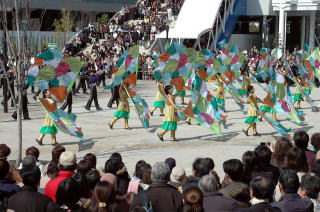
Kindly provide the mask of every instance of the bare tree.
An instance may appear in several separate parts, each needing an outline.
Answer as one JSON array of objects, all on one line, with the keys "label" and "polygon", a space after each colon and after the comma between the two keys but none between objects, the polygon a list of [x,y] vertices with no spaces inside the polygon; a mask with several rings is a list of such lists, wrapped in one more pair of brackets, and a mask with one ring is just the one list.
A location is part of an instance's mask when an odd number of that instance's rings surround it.
[{"label": "bare tree", "polygon": [[59,42],[60,47],[64,47],[63,46],[69,39],[69,33],[71,32],[74,25],[74,18],[69,10],[67,10],[63,8],[62,10],[61,8],[61,18],[59,19],[55,19],[53,25],[55,28],[55,30],[57,33],[58,40],[60,40],[60,44]]}]

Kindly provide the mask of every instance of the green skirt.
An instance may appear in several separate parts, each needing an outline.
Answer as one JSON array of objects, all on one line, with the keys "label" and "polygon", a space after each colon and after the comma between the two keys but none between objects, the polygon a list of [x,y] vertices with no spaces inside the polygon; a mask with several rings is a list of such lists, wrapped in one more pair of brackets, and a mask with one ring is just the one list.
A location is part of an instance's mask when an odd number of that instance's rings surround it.
[{"label": "green skirt", "polygon": [[276,112],[273,107],[272,109],[270,106],[264,106],[266,105],[262,106],[261,105],[260,110],[261,112],[265,112],[273,114],[277,113]]},{"label": "green skirt", "polygon": [[304,93],[308,95],[312,94],[311,93],[311,90],[307,89],[304,89]]},{"label": "green skirt", "polygon": [[130,116],[129,112],[118,110],[112,115],[117,118],[122,118],[129,119],[130,117]]},{"label": "green skirt", "polygon": [[302,94],[294,94],[294,101],[301,101],[302,99]]},{"label": "green skirt", "polygon": [[43,126],[40,131],[41,134],[57,134],[57,128],[54,126]]},{"label": "green skirt", "polygon": [[225,99],[216,98],[216,101],[218,105],[225,105]]},{"label": "green skirt", "polygon": [[239,95],[242,96],[246,96],[247,95],[247,91],[245,90],[239,90]]},{"label": "green skirt", "polygon": [[182,97],[186,96],[186,92],[184,91],[178,92],[180,91],[176,91],[175,90],[174,95],[178,95],[178,96]]},{"label": "green skirt", "polygon": [[164,108],[165,106],[165,102],[163,101],[155,101],[153,106],[157,108]]},{"label": "green skirt", "polygon": [[164,123],[163,121],[162,128],[164,130],[170,130],[175,131],[177,128],[177,122],[169,121],[165,121]]},{"label": "green skirt", "polygon": [[259,120],[258,116],[250,116],[245,119],[245,123],[250,124],[259,122]]}]

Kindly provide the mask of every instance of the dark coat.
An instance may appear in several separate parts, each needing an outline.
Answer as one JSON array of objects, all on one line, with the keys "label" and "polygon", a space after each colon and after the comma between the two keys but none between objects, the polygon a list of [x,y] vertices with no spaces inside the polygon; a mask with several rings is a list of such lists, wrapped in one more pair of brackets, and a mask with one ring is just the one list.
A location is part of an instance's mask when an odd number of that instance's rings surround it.
[{"label": "dark coat", "polygon": [[44,212],[49,211],[49,207],[51,206],[51,202],[50,198],[42,194],[37,192],[37,188],[36,187],[28,186],[24,185],[26,186],[23,186],[21,192],[16,193],[15,195],[11,196],[8,202],[8,209],[12,209],[16,212],[33,212],[35,211],[40,212]]},{"label": "dark coat", "polygon": [[0,212],[3,208],[4,211],[7,207],[8,203],[8,199],[13,195],[21,190],[21,188],[13,182],[7,179],[3,179],[1,180],[0,181]]},{"label": "dark coat", "polygon": [[289,212],[298,211],[309,212],[313,212],[314,206],[311,200],[310,200],[306,198],[301,198],[298,194],[294,193],[295,194],[287,194],[280,198],[281,199],[277,202],[271,203],[271,205],[276,207],[280,208],[282,212]]},{"label": "dark coat", "polygon": [[220,190],[219,193],[221,193],[224,197],[231,198],[237,201],[239,207],[242,208],[247,208],[251,206],[249,202],[250,200],[250,191],[248,185],[245,184],[240,182],[231,182]]},{"label": "dark coat", "polygon": [[[157,184],[153,184],[148,188],[147,193],[147,201],[152,203],[151,204],[154,212],[181,212],[183,204],[182,200],[182,196],[180,192],[174,187],[168,184],[164,183],[159,183]],[[141,196],[141,192],[139,192],[137,196],[134,199],[131,205],[131,209],[137,206],[142,206]]]},{"label": "dark coat", "polygon": [[203,199],[203,206],[204,212],[220,212],[224,211],[225,212],[234,211],[238,206],[237,202],[233,199],[224,197],[219,193],[214,192],[210,193],[205,193]]},{"label": "dark coat", "polygon": [[260,203],[253,205],[249,208],[247,208],[237,209],[236,212],[281,212],[280,208],[271,206],[270,204],[266,202],[261,202],[263,203]]}]

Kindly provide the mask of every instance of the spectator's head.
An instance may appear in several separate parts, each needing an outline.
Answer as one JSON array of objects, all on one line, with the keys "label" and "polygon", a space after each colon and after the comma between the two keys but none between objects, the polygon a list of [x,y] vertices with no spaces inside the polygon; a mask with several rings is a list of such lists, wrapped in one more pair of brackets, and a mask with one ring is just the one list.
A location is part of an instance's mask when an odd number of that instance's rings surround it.
[{"label": "spectator's head", "polygon": [[41,172],[39,168],[36,166],[30,169],[21,170],[21,173],[20,173],[22,180],[23,184],[26,185],[34,187],[37,187],[40,183],[41,176]]},{"label": "spectator's head", "polygon": [[58,145],[56,146],[52,149],[52,161],[58,164],[59,163],[59,159],[61,154],[67,150],[64,149],[66,148],[61,145]]},{"label": "spectator's head", "polygon": [[117,152],[116,152],[112,154],[109,159],[113,159],[120,160],[122,163],[122,156]]},{"label": "spectator's head", "polygon": [[312,135],[311,139],[311,143],[314,148],[316,151],[320,150],[320,133],[316,133]]},{"label": "spectator's head", "polygon": [[225,161],[223,164],[223,169],[225,173],[226,177],[229,181],[240,181],[242,177],[243,169],[243,165],[241,161],[237,159],[232,159]]},{"label": "spectator's head", "polygon": [[295,131],[293,138],[295,146],[299,147],[301,150],[306,151],[308,146],[309,139],[309,135],[304,131],[297,131],[296,133]]},{"label": "spectator's head", "polygon": [[4,179],[8,174],[9,172],[9,164],[7,160],[3,159],[1,159],[0,162],[0,180]]},{"label": "spectator's head", "polygon": [[209,174],[209,170],[210,172],[207,161],[203,158],[198,158],[194,161],[193,166],[193,175],[196,177],[201,177],[205,175]]},{"label": "spectator's head", "polygon": [[[247,151],[243,154],[242,159],[243,166],[247,169],[248,169],[252,170],[254,167],[256,156],[256,155],[254,151]],[[262,152],[263,152],[265,151],[260,151],[260,149],[258,149],[257,151],[262,157]],[[263,158],[262,160],[264,161]]]},{"label": "spectator's head", "polygon": [[84,160],[79,161],[77,165],[77,170],[80,174],[85,175],[90,169],[91,171],[91,165],[89,161],[82,159]]},{"label": "spectator's head", "polygon": [[63,171],[74,171],[76,167],[76,157],[75,153],[69,151],[65,151],[60,155],[59,162],[59,169]]},{"label": "spectator's head", "polygon": [[297,193],[298,190],[300,185],[298,176],[297,175],[294,171],[290,170],[285,170],[281,172],[279,179],[279,188],[282,196],[286,194]]},{"label": "spectator's head", "polygon": [[150,184],[152,183],[151,176],[152,168],[150,164],[146,163],[144,164],[142,164],[139,175],[138,174],[138,178],[142,181],[140,182],[146,184]]},{"label": "spectator's head", "polygon": [[266,176],[258,176],[254,178],[253,178],[250,183],[251,198],[264,199],[268,199],[272,197],[274,193],[275,187],[273,180]]},{"label": "spectator's head", "polygon": [[320,159],[317,159],[314,163],[312,167],[311,172],[313,173],[319,177],[320,177]]},{"label": "spectator's head", "polygon": [[320,178],[316,175],[313,173],[309,172],[302,176],[299,192],[299,195],[303,198],[319,199],[318,198],[319,193],[320,191]]},{"label": "spectator's head", "polygon": [[105,181],[102,181],[97,183],[94,189],[93,195],[92,195],[90,204],[88,210],[89,211],[108,211],[110,210],[106,210],[115,202],[116,198],[116,194],[113,185]]},{"label": "spectator's head", "polygon": [[95,155],[91,153],[87,153],[84,157],[84,160],[88,161],[90,165],[91,169],[96,169],[96,162],[97,158],[96,160],[96,155]]},{"label": "spectator's head", "polygon": [[270,164],[271,156],[272,154],[270,150],[267,146],[261,145],[260,145],[256,147],[254,151],[254,155],[255,163],[254,163],[256,168],[258,169],[263,167],[271,165]]},{"label": "spectator's head", "polygon": [[186,174],[184,169],[180,167],[174,167],[171,172],[170,177],[170,181],[175,182],[182,182],[186,180]]},{"label": "spectator's head", "polygon": [[285,155],[284,165],[287,170],[291,170],[295,172],[306,172],[308,171],[308,167],[307,160],[306,156],[303,150],[302,150],[298,147],[294,146],[287,150],[286,154]]},{"label": "spectator's head", "polygon": [[49,178],[52,179],[58,176],[59,168],[58,164],[52,161],[50,161],[48,166],[47,171],[46,173]]},{"label": "spectator's head", "polygon": [[210,174],[202,176],[198,183],[198,185],[200,189],[203,193],[203,194],[215,192],[217,191],[217,182],[214,176]]},{"label": "spectator's head", "polygon": [[183,201],[184,199],[183,211],[190,212],[200,212],[204,210],[202,208],[203,194],[199,188],[195,187],[192,187],[183,191]]},{"label": "spectator's head", "polygon": [[211,171],[214,170],[215,165],[213,159],[211,158],[207,158],[203,159],[207,162],[208,169]]},{"label": "spectator's head", "polygon": [[166,160],[165,158],[165,163],[167,163],[171,171],[176,165],[176,162],[174,158],[167,158]]},{"label": "spectator's head", "polygon": [[138,177],[138,175],[140,172],[142,165],[146,163],[144,160],[141,160],[136,163],[134,175],[137,177]]},{"label": "spectator's head", "polygon": [[92,192],[96,184],[100,181],[100,177],[101,177],[98,171],[96,170],[91,170],[87,172],[85,176],[86,181],[88,189]]},{"label": "spectator's head", "polygon": [[285,155],[288,149],[289,149],[293,146],[289,139],[285,137],[281,137],[276,139],[277,140],[275,145],[275,149],[273,153],[273,157],[276,161],[278,168],[282,168],[283,167],[279,167],[284,161]]},{"label": "spectator's head", "polygon": [[78,209],[79,206],[77,204],[80,198],[80,187],[76,180],[73,178],[71,177],[64,180],[59,184],[56,194],[56,203],[61,206],[63,205],[67,206],[70,210],[73,210]]},{"label": "spectator's head", "polygon": [[164,162],[158,162],[154,164],[152,168],[152,182],[155,183],[165,183],[169,181],[170,177],[170,169],[168,165]]},{"label": "spectator's head", "polygon": [[120,159],[108,159],[105,164],[105,173],[111,173],[115,175],[117,175],[117,173],[122,167],[123,169],[124,164],[123,163]]},{"label": "spectator's head", "polygon": [[39,156],[40,154],[39,149],[33,146],[28,148],[27,148],[26,152],[26,156],[30,155],[34,156],[37,161],[38,161]]},{"label": "spectator's head", "polygon": [[36,159],[35,157],[31,155],[27,155],[27,156],[23,158],[22,163],[22,169],[34,168],[36,165]]},{"label": "spectator's head", "polygon": [[5,144],[0,144],[0,160],[2,159],[6,159],[10,154],[11,153],[11,149]]},{"label": "spectator's head", "polygon": [[107,174],[102,175],[100,179],[100,181],[104,181],[108,182],[114,186],[114,189],[116,192],[117,188],[117,177],[113,174],[109,173],[105,173]]}]

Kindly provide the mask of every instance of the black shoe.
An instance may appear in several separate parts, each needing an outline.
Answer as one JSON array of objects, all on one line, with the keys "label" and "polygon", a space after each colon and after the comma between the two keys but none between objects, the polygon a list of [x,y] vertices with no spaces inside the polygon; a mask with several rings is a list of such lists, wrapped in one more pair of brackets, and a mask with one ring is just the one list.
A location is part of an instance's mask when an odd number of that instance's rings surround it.
[{"label": "black shoe", "polygon": [[261,134],[260,133],[257,133],[253,134],[253,136],[261,136]]},{"label": "black shoe", "polygon": [[91,109],[86,107],[84,108],[88,111],[91,111]]},{"label": "black shoe", "polygon": [[61,144],[57,142],[56,142],[51,144],[53,145],[51,146],[56,146]]},{"label": "black shoe", "polygon": [[42,141],[41,141],[36,138],[36,142],[41,146],[43,145]]},{"label": "black shoe", "polygon": [[247,137],[248,135],[248,131],[247,131],[243,129],[242,131],[244,132]]},{"label": "black shoe", "polygon": [[15,120],[17,119],[17,114],[18,113],[14,112],[11,117]]},{"label": "black shoe", "polygon": [[98,111],[102,111],[104,109],[100,107],[99,107],[95,109]]},{"label": "black shoe", "polygon": [[24,120],[31,120],[31,118],[29,117],[25,117]]},{"label": "black shoe", "polygon": [[107,107],[111,109],[112,109],[112,105],[108,105]]},{"label": "black shoe", "polygon": [[150,112],[150,115],[153,116],[153,112]]},{"label": "black shoe", "polygon": [[160,118],[161,117],[165,116],[165,114],[160,114]]},{"label": "black shoe", "polygon": [[110,129],[113,129],[113,125],[110,123],[108,123]]},{"label": "black shoe", "polygon": [[161,136],[157,133],[157,135],[160,140],[160,141],[164,141],[163,137],[159,137]]}]

